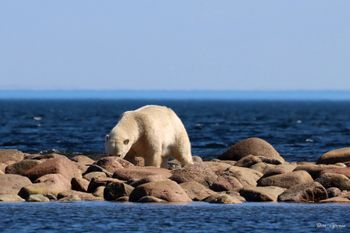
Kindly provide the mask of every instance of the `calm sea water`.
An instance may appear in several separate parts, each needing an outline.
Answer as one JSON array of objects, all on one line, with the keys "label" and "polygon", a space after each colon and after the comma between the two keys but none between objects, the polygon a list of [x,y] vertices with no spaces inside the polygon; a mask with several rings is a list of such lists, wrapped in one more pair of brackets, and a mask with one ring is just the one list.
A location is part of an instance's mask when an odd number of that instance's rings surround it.
[{"label": "calm sea water", "polygon": [[9,233],[28,232],[38,233],[45,232],[144,232],[179,232],[261,232],[265,233],[274,232],[350,232],[349,220],[350,214],[348,206],[324,204],[320,205],[252,203],[232,205],[226,205],[199,203],[179,205],[153,204],[122,204],[107,202],[78,202],[76,203],[24,203],[12,204],[0,203],[0,231]]},{"label": "calm sea water", "polygon": [[179,100],[173,101],[137,100],[7,100],[0,100],[0,148],[16,148],[28,152],[36,152],[54,149],[69,154],[83,153],[90,154],[99,154],[103,152],[104,136],[116,123],[121,113],[127,110],[134,109],[147,104],[157,104],[169,106],[174,109],[184,122],[191,139],[193,153],[205,157],[214,157],[222,152],[233,143],[245,138],[255,136],[267,139],[288,161],[298,161],[303,160],[314,161],[323,153],[329,150],[350,145],[350,101],[313,101],[309,102],[295,101],[190,101]]}]

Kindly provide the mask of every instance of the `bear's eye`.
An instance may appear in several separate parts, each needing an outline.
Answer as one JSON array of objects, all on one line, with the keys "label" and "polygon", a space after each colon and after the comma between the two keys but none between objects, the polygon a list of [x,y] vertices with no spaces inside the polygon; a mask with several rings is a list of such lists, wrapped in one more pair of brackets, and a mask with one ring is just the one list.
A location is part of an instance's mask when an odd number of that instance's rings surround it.
[{"label": "bear's eye", "polygon": [[125,139],[127,140],[124,140],[124,144],[127,145],[129,143],[129,139]]}]

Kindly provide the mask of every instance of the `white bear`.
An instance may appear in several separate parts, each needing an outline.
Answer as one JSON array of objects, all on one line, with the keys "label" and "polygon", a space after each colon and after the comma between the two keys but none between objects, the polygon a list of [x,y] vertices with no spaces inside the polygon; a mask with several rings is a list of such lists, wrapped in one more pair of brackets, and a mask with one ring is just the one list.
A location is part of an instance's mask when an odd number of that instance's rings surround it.
[{"label": "white bear", "polygon": [[147,105],[136,110],[124,112],[121,117],[118,123],[106,137],[105,147],[107,155],[115,155],[123,158],[127,155],[129,157],[139,156],[144,158],[145,162],[145,166],[166,167],[168,158],[172,157],[178,160],[182,166],[189,164],[193,164],[190,141],[183,123],[173,110],[165,106]]}]

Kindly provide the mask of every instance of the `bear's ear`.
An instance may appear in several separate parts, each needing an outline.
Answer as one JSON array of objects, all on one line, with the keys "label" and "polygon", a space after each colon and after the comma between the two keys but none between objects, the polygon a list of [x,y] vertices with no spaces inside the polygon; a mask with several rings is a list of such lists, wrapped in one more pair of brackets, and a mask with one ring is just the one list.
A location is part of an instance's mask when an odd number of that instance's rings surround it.
[{"label": "bear's ear", "polygon": [[127,145],[129,143],[129,139],[125,139],[127,140],[124,140],[124,144]]},{"label": "bear's ear", "polygon": [[105,141],[109,141],[109,135],[108,133],[105,137]]}]

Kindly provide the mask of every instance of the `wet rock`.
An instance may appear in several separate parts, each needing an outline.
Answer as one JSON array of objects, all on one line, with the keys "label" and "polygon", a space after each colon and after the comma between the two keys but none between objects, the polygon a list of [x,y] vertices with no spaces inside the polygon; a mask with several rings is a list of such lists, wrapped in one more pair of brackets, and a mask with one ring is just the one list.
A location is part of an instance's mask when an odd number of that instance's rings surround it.
[{"label": "wet rock", "polygon": [[71,185],[69,180],[67,180],[67,178],[60,174],[48,174],[38,178],[35,182],[35,183],[28,185],[24,187],[19,191],[18,195],[25,199],[28,199],[30,195],[35,194],[41,194],[46,196],[50,194],[57,196],[58,193],[66,191],[71,189]]},{"label": "wet rock", "polygon": [[27,171],[34,167],[42,162],[43,161],[38,160],[26,159],[28,160],[23,160],[21,161],[7,166],[5,171],[6,171],[7,174],[16,174],[25,176]]},{"label": "wet rock", "polygon": [[350,147],[346,147],[348,148],[342,148],[330,151],[322,155],[317,162],[319,164],[333,164],[341,162],[349,162],[350,160]]},{"label": "wet rock", "polygon": [[226,194],[214,194],[208,197],[203,200],[205,202],[211,203],[224,204],[239,204],[243,202],[239,199],[233,196]]},{"label": "wet rock", "polygon": [[164,203],[168,202],[164,200],[153,196],[145,196],[141,198],[137,201],[139,202],[144,203]]},{"label": "wet rock", "polygon": [[82,177],[84,178],[89,181],[90,181],[94,178],[105,178],[108,176],[103,172],[91,172],[86,174]]},{"label": "wet rock", "polygon": [[120,169],[116,171],[113,175],[113,178],[117,178],[123,180],[133,180],[145,178],[149,176],[156,175],[161,175],[168,178],[171,176],[171,172],[168,170],[163,168],[147,167],[138,167],[134,166],[134,167]]},{"label": "wet rock", "polygon": [[340,195],[341,191],[339,188],[333,187],[329,187],[331,188],[327,188],[327,193],[329,198],[335,197],[339,195]]},{"label": "wet rock", "polygon": [[170,179],[173,180],[178,183],[182,183],[191,181],[195,181],[199,183],[208,187],[210,187],[216,181],[218,177],[210,168],[207,164],[203,163],[199,164],[195,164],[186,166],[181,169],[175,170],[172,171],[172,175]]},{"label": "wet rock", "polygon": [[21,197],[16,194],[0,194],[0,202],[21,202],[25,201],[25,200],[21,198]]},{"label": "wet rock", "polygon": [[261,186],[276,186],[284,188],[288,188],[292,187],[296,185],[308,183],[313,182],[313,180],[309,173],[308,173],[304,171],[294,171],[296,172],[291,172],[283,174],[276,175],[263,178],[258,181],[258,185]]},{"label": "wet rock", "polygon": [[0,175],[0,195],[5,194],[17,194],[21,188],[31,184],[33,183],[26,177],[14,174],[3,174],[5,175]]},{"label": "wet rock", "polygon": [[345,176],[341,174],[331,173],[323,173],[319,178],[314,181],[316,181],[323,185],[325,188],[336,187],[340,189],[341,190],[350,190],[350,179]]},{"label": "wet rock", "polygon": [[18,162],[24,159],[24,153],[20,151],[13,149],[0,149],[0,163],[7,163],[11,161],[16,162]]},{"label": "wet rock", "polygon": [[191,200],[188,196],[186,192],[175,182],[170,180],[167,180],[163,181],[146,183],[135,188],[132,192],[129,197],[129,200],[133,202],[138,202],[142,197],[149,196],[153,196],[169,202],[190,202]]},{"label": "wet rock", "polygon": [[350,200],[346,198],[342,197],[333,197],[331,198],[325,199],[320,201],[320,203],[331,203],[350,204]]},{"label": "wet rock", "polygon": [[194,201],[201,201],[211,195],[213,195],[216,193],[203,185],[197,182],[193,181],[188,181],[190,182],[185,182],[180,184],[180,185],[185,191],[190,198]]},{"label": "wet rock", "polygon": [[87,192],[88,188],[90,182],[86,179],[81,177],[74,177],[73,179],[72,177],[71,183],[72,189],[77,191],[86,192]]},{"label": "wet rock", "polygon": [[78,168],[76,164],[72,161],[65,157],[59,157],[55,158],[52,158],[45,161],[33,167],[27,171],[26,172],[26,176],[27,176],[32,180],[34,180],[42,176],[49,174],[60,174],[67,178],[69,180],[70,180],[74,177],[79,177],[81,176],[81,172]]},{"label": "wet rock", "polygon": [[219,157],[219,159],[226,160],[235,160],[237,161],[249,155],[262,156],[268,158],[273,158],[283,164],[284,160],[280,155],[273,147],[273,146],[264,140],[259,138],[249,138],[244,140],[243,140],[233,145]]},{"label": "wet rock", "polygon": [[34,195],[30,195],[27,201],[30,202],[49,202],[50,200],[49,198],[41,194],[32,194]]},{"label": "wet rock", "polygon": [[244,197],[247,201],[258,202],[276,202],[279,195],[283,193],[286,189],[280,187],[272,186],[267,186],[265,187],[246,187],[240,190],[240,195]]},{"label": "wet rock", "polygon": [[94,163],[95,163],[95,161],[87,156],[83,155],[78,155],[71,158],[71,160],[75,162],[76,162],[77,165],[79,169],[80,169],[82,173],[85,173],[90,165]]},{"label": "wet rock", "polygon": [[96,188],[100,186],[105,186],[109,183],[122,183],[124,182],[120,180],[115,178],[110,178],[106,177],[108,178],[94,178],[90,181],[87,192],[91,193],[95,192]]},{"label": "wet rock", "polygon": [[290,188],[285,191],[278,197],[278,201],[285,202],[318,202],[324,199],[327,199],[328,197],[327,191],[320,183],[316,182],[309,182],[311,183],[307,183],[296,185]]},{"label": "wet rock", "polygon": [[103,198],[104,196],[104,194],[105,186],[98,186],[92,194],[97,197],[99,197]]},{"label": "wet rock", "polygon": [[109,183],[111,184],[107,184],[104,190],[104,199],[109,201],[113,201],[123,196],[129,196],[133,190],[135,188],[131,186],[124,183]]},{"label": "wet rock", "polygon": [[69,191],[61,192],[57,195],[57,196],[60,201],[62,200],[60,199],[66,198],[66,200],[71,199],[75,199],[77,196],[79,200],[88,201],[92,201],[103,200],[103,198],[101,198],[97,197],[90,193],[76,191],[72,190],[67,190]]}]

